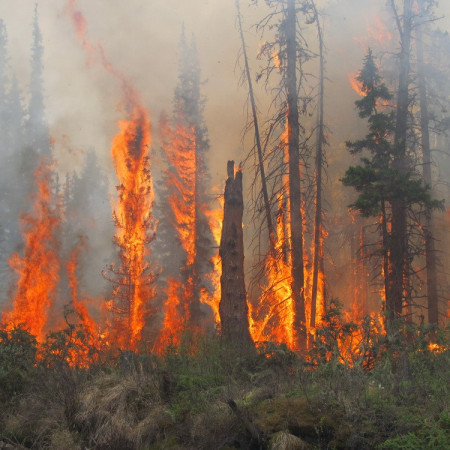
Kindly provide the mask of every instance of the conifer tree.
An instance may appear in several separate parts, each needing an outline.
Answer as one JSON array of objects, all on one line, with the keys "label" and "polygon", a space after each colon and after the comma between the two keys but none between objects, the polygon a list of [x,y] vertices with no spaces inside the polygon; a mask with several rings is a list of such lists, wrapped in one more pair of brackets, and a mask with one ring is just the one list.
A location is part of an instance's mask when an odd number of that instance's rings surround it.
[{"label": "conifer tree", "polygon": [[36,3],[35,8],[33,22],[33,40],[31,62],[30,99],[28,109],[27,134],[27,138],[29,149],[38,155],[48,156],[51,154],[49,133],[45,118],[43,78],[43,58],[44,48],[42,42],[42,36],[39,25],[38,7]]},{"label": "conifer tree", "polygon": [[206,128],[203,117],[204,102],[200,91],[201,79],[198,55],[194,38],[188,43],[183,30],[180,45],[180,72],[174,96],[174,109],[171,121],[162,121],[162,130],[163,152],[167,162],[167,169],[164,174],[164,184],[167,188],[162,200],[168,207],[162,216],[162,223],[170,223],[170,232],[159,227],[162,232],[156,239],[160,239],[171,233],[173,237],[169,241],[177,240],[182,248],[181,252],[174,252],[182,255],[182,259],[179,263],[180,273],[171,275],[175,279],[181,279],[184,292],[180,294],[186,313],[186,323],[195,328],[201,325],[204,315],[201,305],[202,291],[207,287],[203,276],[211,270],[212,238],[209,222],[205,213],[209,208],[208,185],[209,179],[206,159],[209,146]]},{"label": "conifer tree", "polygon": [[394,267],[397,262],[397,238],[392,225],[395,207],[399,201],[403,204],[406,210],[419,206],[432,208],[441,207],[440,202],[431,200],[428,187],[410,170],[399,170],[396,164],[397,148],[395,139],[396,121],[396,112],[381,105],[393,97],[383,82],[370,49],[364,61],[364,66],[357,78],[361,85],[361,89],[364,94],[363,98],[355,102],[359,112],[359,116],[368,120],[369,132],[364,139],[353,142],[346,142],[351,153],[368,152],[368,156],[361,157],[361,165],[349,167],[342,181],[345,185],[354,187],[358,193],[358,197],[351,207],[366,217],[380,217],[379,230],[381,240],[379,253],[382,257],[383,276],[387,317],[390,323],[402,314],[398,307],[398,299],[392,289],[392,279],[396,274]]},{"label": "conifer tree", "polygon": [[[2,257],[0,261],[0,269],[4,275],[3,280],[7,281],[11,274],[7,259],[9,255],[16,251],[21,239],[20,231],[17,225],[18,219],[28,200],[26,186],[32,184],[33,176],[27,180],[26,184],[16,183],[21,174],[23,143],[23,135],[24,113],[21,96],[15,77],[11,77],[7,52],[7,36],[5,26],[0,19],[0,132],[2,137],[0,143],[0,189],[1,193],[0,204],[0,226],[2,230]],[[7,295],[8,287],[4,284],[0,296]]]}]

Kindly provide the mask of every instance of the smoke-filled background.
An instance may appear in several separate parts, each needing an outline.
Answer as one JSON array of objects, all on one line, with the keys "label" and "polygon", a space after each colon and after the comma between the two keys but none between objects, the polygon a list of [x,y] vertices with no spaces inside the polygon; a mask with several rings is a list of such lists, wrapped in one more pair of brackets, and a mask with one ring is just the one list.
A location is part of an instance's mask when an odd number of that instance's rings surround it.
[{"label": "smoke-filled background", "polygon": [[[204,115],[210,142],[208,161],[213,186],[223,187],[227,160],[244,161],[252,142],[251,135],[242,141],[242,131],[247,120],[247,90],[238,82],[241,75],[240,43],[236,25],[236,9],[232,0],[127,0],[77,0],[77,6],[86,19],[86,34],[94,46],[102,45],[106,57],[137,91],[149,112],[152,125],[152,165],[156,173],[160,164],[158,132],[160,114],[172,112],[174,90],[178,78],[180,34],[183,26],[188,40],[193,35],[197,43],[202,81],[201,91],[206,101]],[[110,211],[110,199],[114,194],[115,177],[110,154],[111,142],[118,129],[118,122],[123,116],[120,91],[120,82],[87,54],[77,38],[67,1],[41,0],[37,2],[39,23],[43,41],[43,84],[45,115],[53,145],[53,155],[62,181],[67,173],[82,172],[88,152],[93,151],[107,187],[105,197],[94,199],[92,208],[103,212]],[[329,210],[335,212],[337,202],[344,217],[352,197],[351,190],[343,188],[338,182],[353,159],[346,153],[344,141],[363,136],[366,127],[358,118],[354,105],[358,95],[352,88],[350,80],[360,69],[367,46],[373,46],[377,55],[395,50],[399,40],[387,2],[369,0],[317,1],[323,16],[326,51],[326,77],[325,120],[329,129],[328,166],[328,181],[325,187]],[[24,105],[28,102],[31,66],[32,26],[35,2],[28,0],[1,0],[0,17],[4,22],[7,34],[8,71],[16,76]],[[262,43],[270,37],[270,32],[264,36],[253,27],[269,12],[262,2],[241,1],[241,7],[251,66],[254,74],[265,64],[257,55]],[[110,214],[92,218],[102,225],[103,231],[91,245],[97,257],[91,263],[91,288],[96,296],[102,294],[100,271],[111,259],[112,220]],[[271,91],[262,80],[255,86],[262,121],[271,104]],[[442,1],[438,11],[443,17],[437,26],[445,30],[450,27],[450,4]],[[314,51],[315,47],[315,31],[305,31]],[[339,268],[333,295],[345,296],[345,292],[339,292]],[[251,178],[251,163],[244,167],[244,177]],[[246,221],[247,237],[252,235],[252,224]],[[26,195],[18,184],[16,196]],[[335,253],[344,252],[347,259],[349,250],[334,249]],[[249,250],[247,258],[251,264],[252,254]],[[20,242],[13,249],[20,251]],[[4,263],[8,254],[1,254]],[[73,224],[81,229],[85,224]]]},{"label": "smoke-filled background", "polygon": [[[243,126],[246,91],[238,86],[240,71],[236,64],[240,46],[235,20],[236,14],[234,2],[223,0],[208,1],[196,0],[185,2],[178,0],[156,1],[80,1],[76,2],[87,19],[87,33],[92,42],[103,45],[106,54],[116,67],[132,81],[150,109],[152,122],[155,129],[161,112],[170,110],[178,72],[178,45],[183,24],[187,36],[194,35],[197,43],[204,86],[202,92],[206,99],[205,115],[210,137],[214,176],[222,176],[224,164],[230,158],[242,159],[241,133]],[[46,117],[54,141],[55,155],[62,170],[70,170],[79,164],[87,148],[94,147],[104,165],[111,166],[109,151],[112,137],[117,130],[119,94],[118,82],[97,64],[87,65],[87,57],[77,39],[65,1],[41,0],[37,3],[44,48],[44,82]],[[374,14],[391,19],[384,1],[318,1],[324,13],[325,39],[327,50],[327,75],[329,79],[327,99],[328,124],[334,133],[340,132],[343,114],[351,121],[356,117],[353,102],[357,97],[348,83],[348,74],[359,70],[366,45],[371,43],[368,30],[378,27],[373,21]],[[6,25],[10,66],[26,99],[30,75],[30,50],[32,43],[32,21],[35,2],[28,0],[3,0],[0,5],[0,16]],[[253,27],[268,12],[261,1],[257,7],[242,1],[242,11],[247,33],[249,52],[255,71],[259,63],[256,59],[259,44],[264,40]],[[444,16],[440,26],[445,30],[449,21],[450,5],[442,1],[439,9]],[[399,40],[393,31],[393,41]],[[261,110],[265,106],[261,98]]]}]

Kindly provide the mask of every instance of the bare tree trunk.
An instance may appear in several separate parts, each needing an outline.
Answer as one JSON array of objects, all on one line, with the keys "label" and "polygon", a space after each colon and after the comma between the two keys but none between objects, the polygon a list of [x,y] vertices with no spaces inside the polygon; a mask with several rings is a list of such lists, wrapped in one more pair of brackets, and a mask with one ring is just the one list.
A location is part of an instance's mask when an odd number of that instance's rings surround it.
[{"label": "bare tree trunk", "polygon": [[[422,31],[422,25],[419,24],[416,31],[417,43],[418,81],[420,109],[421,144],[422,148],[423,168],[423,176],[425,184],[432,188],[431,157],[429,126],[429,118],[427,92],[424,62],[423,40]],[[428,322],[431,324],[438,324],[438,315],[437,266],[433,235],[433,220],[431,208],[427,207],[426,212],[426,224],[424,228],[425,240],[426,269],[427,279],[428,315]],[[418,3],[423,13],[423,0]]]},{"label": "bare tree trunk", "polygon": [[219,253],[222,264],[221,289],[221,298],[219,306],[219,311],[221,323],[222,336],[232,344],[241,345],[250,345],[252,341],[249,333],[248,310],[244,277],[244,251],[242,221],[243,214],[242,175],[240,169],[234,174],[234,161],[229,161],[227,166],[228,178],[226,182],[224,198],[224,214],[222,232]]},{"label": "bare tree trunk", "polygon": [[324,146],[325,141],[324,132],[324,46],[322,32],[319,20],[319,16],[314,1],[310,0],[314,11],[317,28],[319,43],[319,89],[318,118],[316,144],[315,173],[316,188],[315,203],[314,242],[313,267],[310,325],[313,329],[316,325],[317,296],[319,277],[319,269],[323,270],[324,262],[323,264],[322,215],[322,170]]},{"label": "bare tree trunk", "polygon": [[295,0],[288,0],[285,20],[287,53],[286,85],[287,91],[287,105],[288,109],[287,120],[288,127],[289,179],[289,205],[292,267],[291,268],[293,301],[295,305],[294,332],[298,349],[302,350],[306,348],[306,325],[304,291],[303,244],[303,227],[301,207],[300,173],[299,158],[299,121],[297,79],[296,73],[297,63],[296,21]]},{"label": "bare tree trunk", "polygon": [[193,201],[195,202],[194,211],[195,215],[193,229],[192,231],[194,234],[193,238],[195,243],[194,249],[195,255],[191,265],[186,267],[185,279],[185,283],[191,284],[192,288],[190,292],[192,297],[184,300],[189,301],[189,319],[188,323],[192,330],[198,330],[201,326],[204,314],[201,309],[200,293],[201,289],[200,271],[201,263],[200,259],[205,256],[199,254],[201,235],[201,225],[200,214],[201,216],[199,200],[201,198],[200,185],[201,187],[200,178],[205,175],[200,171],[198,149],[196,144],[194,151],[195,179]]},{"label": "bare tree trunk", "polygon": [[260,136],[256,104],[248,60],[247,53],[243,31],[239,4],[239,0],[236,1],[238,24],[244,58],[245,70],[248,85],[250,104],[251,104],[253,121],[255,134],[255,140],[258,158],[259,170],[261,178],[261,183],[266,219],[269,236],[270,249],[271,253],[274,249],[275,235],[272,220],[271,211],[266,180],[261,141]]},{"label": "bare tree trunk", "polygon": [[391,305],[392,303],[390,299],[391,292],[390,291],[390,281],[389,252],[389,235],[387,223],[387,219],[386,204],[383,196],[381,203],[381,216],[382,238],[382,242],[383,250],[382,248],[383,262],[383,277],[384,285],[385,301],[386,305]]},{"label": "bare tree trunk", "polygon": [[[408,109],[409,103],[410,44],[411,40],[412,16],[412,0],[404,0],[403,21],[399,17],[393,0],[390,0],[396,17],[400,37],[401,51],[399,61],[400,66],[397,102],[397,110],[395,136],[395,149],[394,166],[401,174],[406,172],[408,168],[406,150]],[[408,253],[406,205],[404,198],[396,198],[392,202],[391,262],[390,287],[389,303],[387,306],[388,318],[392,320],[401,316],[402,311],[405,283],[410,275],[406,273]]]}]

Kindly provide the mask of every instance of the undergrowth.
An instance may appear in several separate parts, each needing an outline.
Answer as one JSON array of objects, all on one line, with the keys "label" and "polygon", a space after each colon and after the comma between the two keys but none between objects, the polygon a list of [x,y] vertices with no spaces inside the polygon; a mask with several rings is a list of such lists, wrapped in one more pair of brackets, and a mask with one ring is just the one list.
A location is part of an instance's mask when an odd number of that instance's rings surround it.
[{"label": "undergrowth", "polygon": [[[82,331],[67,330],[52,334],[43,345],[37,345],[36,340],[23,329],[0,330],[0,447],[7,444],[14,448],[89,449],[309,449],[445,449],[450,447],[449,388],[450,384],[448,332],[438,329],[402,325],[388,337],[374,331],[378,328],[369,317],[357,327],[364,331],[357,342],[348,340],[356,325],[344,322],[337,303],[319,329],[308,353],[300,356],[281,345],[262,343],[255,348],[235,348],[215,336],[194,336],[187,332],[179,347],[169,347],[163,355],[139,354],[92,348],[89,336]],[[82,348],[89,365],[74,356],[77,348]]]}]

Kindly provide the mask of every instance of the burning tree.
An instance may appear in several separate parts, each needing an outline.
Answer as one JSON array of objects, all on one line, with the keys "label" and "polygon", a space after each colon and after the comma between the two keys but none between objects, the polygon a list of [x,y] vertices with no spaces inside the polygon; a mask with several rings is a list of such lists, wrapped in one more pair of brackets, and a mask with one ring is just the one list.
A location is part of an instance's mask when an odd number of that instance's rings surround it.
[{"label": "burning tree", "polygon": [[[278,76],[279,82],[276,92],[275,103],[279,106],[265,136],[263,159],[268,167],[266,181],[270,190],[271,212],[276,218],[274,243],[264,262],[264,271],[267,283],[255,312],[254,337],[263,336],[274,341],[287,343],[291,348],[305,349],[307,344],[307,329],[314,326],[323,306],[322,205],[322,171],[324,136],[323,103],[324,72],[323,63],[323,39],[317,11],[314,4],[308,1],[290,0],[283,2],[268,0],[267,5],[273,9],[259,24],[257,28],[275,31],[275,38],[262,46],[261,53],[267,57],[268,64],[259,75],[258,79],[265,75],[267,84],[273,76]],[[299,26],[300,15],[310,25],[316,22],[320,42],[321,56],[317,136],[316,180],[317,184],[316,199],[315,235],[313,241],[313,269],[309,275],[307,268],[308,260],[305,241],[307,225],[306,196],[306,168],[309,151],[307,143],[308,139],[304,126],[300,122],[300,116],[308,110],[313,101],[305,80],[306,73],[303,65],[314,57],[307,47],[303,31]],[[261,200],[266,198],[257,191],[255,206],[257,211],[267,211]],[[261,161],[256,172],[262,174]],[[314,308],[310,307],[312,298]]]},{"label": "burning tree", "polygon": [[[203,118],[203,103],[200,92],[200,70],[195,42],[187,43],[183,30],[180,48],[180,72],[178,84],[175,91],[174,110],[171,125],[166,119],[162,119],[162,142],[163,152],[167,162],[167,168],[164,174],[165,188],[163,195],[166,199],[167,208],[164,212],[160,222],[167,225],[159,226],[166,240],[165,246],[172,247],[168,251],[173,258],[173,234],[182,247],[179,273],[173,273],[168,283],[168,298],[166,304],[166,318],[164,325],[168,334],[173,337],[178,334],[175,330],[181,330],[182,324],[194,329],[202,326],[205,314],[201,307],[202,299],[207,289],[204,276],[212,269],[211,259],[212,255],[212,236],[208,215],[210,201],[207,196],[208,188],[208,178],[206,164],[206,154],[209,148],[206,129]],[[178,303],[177,312],[169,317],[167,312],[171,303]]]},{"label": "burning tree", "polygon": [[121,132],[115,137],[112,146],[112,154],[117,175],[119,179],[117,204],[113,214],[116,230],[114,241],[118,248],[119,265],[111,264],[107,271],[103,271],[103,276],[114,285],[112,296],[107,307],[112,314],[112,328],[116,344],[125,349],[137,349],[146,320],[151,312],[149,302],[153,296],[151,286],[155,278],[146,259],[149,253],[148,246],[152,239],[152,217],[153,189],[149,163],[150,123],[145,111],[133,97],[130,101],[132,109],[130,119],[120,121]]},{"label": "burning tree", "polygon": [[222,265],[220,310],[221,328],[222,336],[235,345],[247,345],[251,343],[251,339],[249,331],[248,309],[244,276],[244,248],[242,222],[244,207],[242,189],[242,174],[240,167],[235,174],[234,161],[229,161],[227,167],[228,177],[226,183],[224,197],[224,213],[222,233],[220,244],[220,254]]},{"label": "burning tree", "polygon": [[35,195],[33,211],[23,215],[22,219],[24,243],[24,252],[22,256],[16,253],[12,255],[9,262],[19,276],[15,293],[12,299],[13,307],[11,311],[3,314],[2,321],[13,326],[23,324],[29,332],[40,340],[44,338],[49,318],[50,308],[54,305],[56,292],[59,280],[60,265],[58,252],[59,248],[59,242],[57,236],[61,221],[53,202],[53,198],[50,186],[51,172],[48,161],[42,161],[35,174],[35,179],[38,189]]},{"label": "burning tree", "polygon": [[[398,235],[394,226],[396,209],[400,203],[405,209],[405,213],[415,207],[435,208],[440,206],[439,202],[431,200],[428,187],[409,169],[398,170],[398,143],[395,139],[397,126],[396,111],[389,110],[383,103],[393,98],[382,80],[370,49],[364,61],[364,66],[358,77],[364,97],[355,102],[361,118],[367,118],[369,123],[369,134],[362,140],[346,143],[352,153],[360,153],[366,149],[371,156],[362,158],[362,165],[349,167],[343,179],[344,184],[355,188],[359,195],[357,199],[351,206],[365,216],[379,217],[379,231],[381,235],[379,250],[383,260],[382,269],[387,316],[390,323],[401,315],[404,292],[403,287],[401,291],[400,306],[397,291],[393,288],[398,271],[403,267],[398,265],[399,251]],[[402,279],[402,286],[407,282]]]}]

